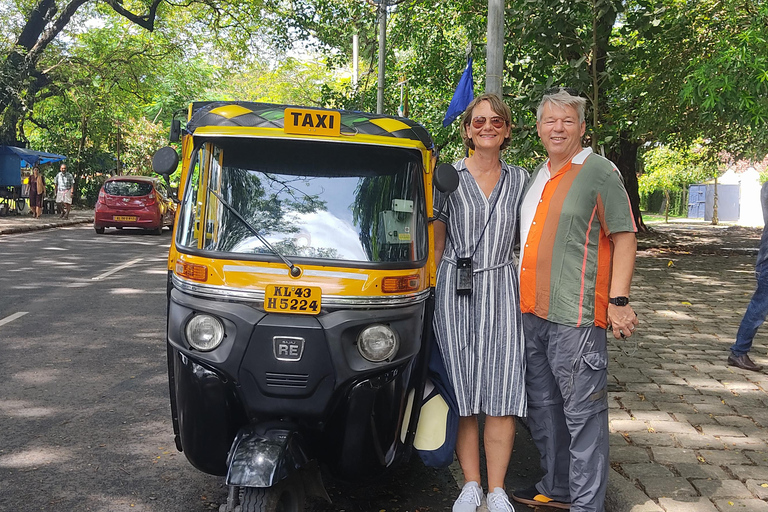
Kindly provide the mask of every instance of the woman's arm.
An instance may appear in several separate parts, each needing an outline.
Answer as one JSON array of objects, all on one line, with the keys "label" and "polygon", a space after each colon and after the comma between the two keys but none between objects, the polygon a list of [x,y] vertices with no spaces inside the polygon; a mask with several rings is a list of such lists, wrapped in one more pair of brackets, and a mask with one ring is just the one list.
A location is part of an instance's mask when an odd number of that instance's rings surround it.
[{"label": "woman's arm", "polygon": [[437,220],[433,222],[434,234],[434,244],[435,262],[436,266],[440,263],[445,247],[446,230],[446,226],[444,222]]}]

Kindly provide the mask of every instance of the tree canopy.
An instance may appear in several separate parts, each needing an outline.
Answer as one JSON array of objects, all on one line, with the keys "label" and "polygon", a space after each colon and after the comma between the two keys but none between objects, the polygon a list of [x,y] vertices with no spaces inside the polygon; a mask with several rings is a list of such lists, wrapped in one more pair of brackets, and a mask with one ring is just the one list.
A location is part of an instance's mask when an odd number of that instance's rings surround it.
[{"label": "tree canopy", "polygon": [[[190,0],[182,5],[168,0],[117,1],[72,0],[5,0],[0,12],[7,21],[6,37],[0,44],[0,142],[63,152],[75,161],[78,177],[125,166],[132,172],[146,172],[147,153],[162,140],[163,126],[192,100],[235,99],[294,103],[373,111],[376,103],[378,6],[370,0],[294,0],[288,3],[259,0]],[[768,4],[755,0],[510,0],[505,4],[504,99],[512,108],[515,127],[507,161],[531,167],[545,157],[535,130],[535,107],[544,89],[553,85],[572,85],[589,99],[588,143],[618,163],[635,206],[645,149],[654,145],[688,148],[697,141],[708,148],[707,153],[761,158],[768,152],[768,22]],[[445,129],[440,125],[469,53],[474,58],[475,94],[484,89],[487,0],[395,0],[388,6],[385,112],[396,114],[402,96],[406,99],[408,116],[422,123],[433,135],[444,161],[454,159],[463,152],[456,122]],[[358,35],[360,77],[356,84],[351,79],[353,33]]]}]

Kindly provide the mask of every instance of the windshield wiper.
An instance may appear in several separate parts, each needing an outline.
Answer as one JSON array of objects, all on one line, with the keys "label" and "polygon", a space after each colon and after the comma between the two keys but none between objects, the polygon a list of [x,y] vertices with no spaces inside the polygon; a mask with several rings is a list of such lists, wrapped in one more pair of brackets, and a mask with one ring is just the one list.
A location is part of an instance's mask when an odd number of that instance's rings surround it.
[{"label": "windshield wiper", "polygon": [[290,270],[290,275],[293,277],[299,277],[301,274],[301,269],[297,267],[290,261],[273,247],[245,218],[218,193],[209,187],[208,190],[210,192],[254,234],[272,253],[282,260],[282,261]]}]

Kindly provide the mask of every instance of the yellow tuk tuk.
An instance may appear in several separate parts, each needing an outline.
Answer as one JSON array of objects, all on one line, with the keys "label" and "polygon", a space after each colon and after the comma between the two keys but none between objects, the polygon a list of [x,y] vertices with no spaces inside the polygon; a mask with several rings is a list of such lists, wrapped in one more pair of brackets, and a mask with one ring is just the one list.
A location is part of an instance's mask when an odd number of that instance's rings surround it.
[{"label": "yellow tuk tuk", "polygon": [[[420,396],[424,386],[434,297],[433,221],[432,186],[450,193],[459,181],[452,166],[435,168],[436,158],[433,142],[424,127],[408,119],[359,112],[245,102],[203,102],[190,105],[184,131],[174,122],[171,139],[181,139],[180,203],[168,260],[168,364],[173,423],[177,447],[195,467],[209,474],[226,476],[230,496],[221,511],[302,511],[306,493],[325,494],[319,476],[320,467],[345,480],[375,476],[410,455],[419,412],[419,401],[408,407],[408,395]],[[154,170],[166,177],[178,167],[177,151],[167,146],[155,153]]]}]

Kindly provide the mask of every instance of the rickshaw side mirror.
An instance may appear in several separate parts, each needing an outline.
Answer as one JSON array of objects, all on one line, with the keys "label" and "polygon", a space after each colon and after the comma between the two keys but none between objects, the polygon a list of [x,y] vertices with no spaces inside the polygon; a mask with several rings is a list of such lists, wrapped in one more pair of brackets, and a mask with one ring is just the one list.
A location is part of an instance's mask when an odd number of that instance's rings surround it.
[{"label": "rickshaw side mirror", "polygon": [[446,163],[441,164],[434,170],[433,183],[439,191],[445,194],[450,194],[458,188],[459,180],[458,174],[453,165]]},{"label": "rickshaw side mirror", "polygon": [[170,142],[179,142],[181,134],[181,124],[180,120],[174,119],[171,122],[169,138]]},{"label": "rickshaw side mirror", "polygon": [[179,201],[176,195],[171,193],[170,179],[170,175],[177,169],[179,161],[179,156],[174,148],[167,146],[158,150],[154,155],[152,161],[152,165],[154,172],[162,176],[167,187],[171,198],[174,202],[178,203]]}]

